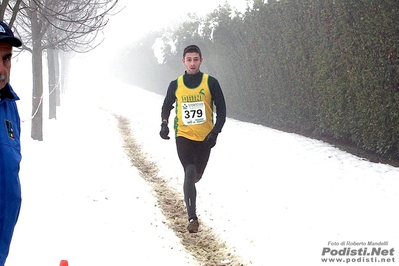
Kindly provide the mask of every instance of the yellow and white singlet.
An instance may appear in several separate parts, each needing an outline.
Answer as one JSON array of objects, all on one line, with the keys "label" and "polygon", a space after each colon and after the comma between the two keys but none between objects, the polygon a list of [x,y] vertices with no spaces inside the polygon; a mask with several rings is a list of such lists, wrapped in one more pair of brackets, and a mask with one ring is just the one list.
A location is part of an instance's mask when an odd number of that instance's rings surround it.
[{"label": "yellow and white singlet", "polygon": [[174,123],[176,137],[180,136],[195,141],[203,141],[213,127],[213,102],[208,83],[208,79],[209,75],[203,73],[202,81],[198,87],[192,88],[187,87],[184,83],[183,76],[178,77],[177,82],[177,88],[175,93],[176,99],[176,115]]}]

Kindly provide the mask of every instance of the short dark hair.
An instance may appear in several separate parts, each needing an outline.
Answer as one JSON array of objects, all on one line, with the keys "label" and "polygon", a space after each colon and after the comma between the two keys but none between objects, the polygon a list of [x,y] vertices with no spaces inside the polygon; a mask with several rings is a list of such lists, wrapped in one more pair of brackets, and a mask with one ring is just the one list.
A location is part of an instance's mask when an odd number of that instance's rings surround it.
[{"label": "short dark hair", "polygon": [[187,46],[184,50],[183,54],[183,58],[185,57],[186,53],[194,52],[199,54],[200,58],[202,58],[202,54],[200,48],[196,45],[191,45]]}]

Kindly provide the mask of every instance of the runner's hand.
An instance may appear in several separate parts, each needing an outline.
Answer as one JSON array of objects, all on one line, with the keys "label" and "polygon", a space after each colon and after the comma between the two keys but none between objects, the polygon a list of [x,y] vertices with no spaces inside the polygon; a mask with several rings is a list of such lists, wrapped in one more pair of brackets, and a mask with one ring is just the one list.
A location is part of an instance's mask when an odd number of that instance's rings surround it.
[{"label": "runner's hand", "polygon": [[168,125],[166,121],[163,121],[161,125],[161,128],[160,135],[162,139],[166,139],[166,140],[170,139],[169,135],[168,137],[169,131]]},{"label": "runner's hand", "polygon": [[205,141],[205,145],[209,148],[211,149],[212,148],[216,145],[216,141],[217,139],[218,133],[214,132],[211,131],[206,137],[204,141]]}]

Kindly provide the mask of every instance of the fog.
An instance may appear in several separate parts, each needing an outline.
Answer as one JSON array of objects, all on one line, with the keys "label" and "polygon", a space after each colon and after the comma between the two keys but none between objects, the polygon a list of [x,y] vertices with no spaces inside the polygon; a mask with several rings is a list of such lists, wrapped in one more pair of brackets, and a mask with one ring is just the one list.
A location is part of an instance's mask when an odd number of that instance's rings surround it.
[{"label": "fog", "polygon": [[[218,6],[222,6],[228,3],[233,8],[243,12],[252,0],[204,0],[200,2],[196,1],[179,0],[165,1],[160,0],[152,1],[139,1],[119,0],[117,8],[113,15],[109,17],[108,24],[98,36],[98,42],[102,43],[92,51],[82,54],[76,54],[72,60],[78,68],[80,65],[82,68],[76,71],[87,71],[88,77],[94,74],[93,78],[100,78],[105,79],[111,75],[113,66],[109,64],[118,53],[123,53],[130,45],[150,32],[176,26],[180,23],[187,19],[189,14],[195,14],[199,16],[203,16],[215,10]],[[25,51],[21,52],[15,49],[12,65],[11,80],[11,84],[16,90],[21,99],[19,103],[19,107],[22,121],[30,120],[31,116],[32,80],[32,71],[31,54]],[[48,88],[46,59],[44,53],[43,64],[44,87],[43,100],[43,123],[46,123],[48,116]]]},{"label": "fog", "polygon": [[[32,80],[30,55],[26,52],[14,58],[11,83],[21,100],[18,104],[24,129],[22,186],[24,191],[24,201],[8,266],[26,265],[57,265],[60,259],[68,259],[71,265],[132,265],[130,257],[134,249],[135,259],[168,261],[168,255],[176,262],[163,265],[195,265],[192,258],[180,245],[179,239],[166,228],[163,217],[155,206],[150,190],[131,166],[122,150],[115,122],[110,113],[116,113],[130,118],[135,136],[149,157],[156,162],[164,176],[171,179],[176,188],[181,189],[181,169],[176,157],[173,141],[166,142],[158,137],[160,108],[162,97],[120,82],[113,77],[109,60],[147,32],[180,22],[188,13],[197,11],[202,14],[211,11],[225,1],[146,1],[138,3],[120,0],[120,7],[126,6],[119,14],[111,17],[103,36],[105,41],[94,51],[73,57],[72,71],[77,79],[61,99],[60,118],[56,121],[48,121],[46,67],[43,72],[45,76],[43,101],[44,143],[28,140],[31,109]],[[202,221],[213,227],[228,248],[253,265],[294,265],[300,263],[308,265],[324,265],[323,258],[353,259],[362,257],[321,254],[328,249],[334,251],[363,243],[371,249],[374,242],[388,250],[398,246],[398,218],[394,211],[398,197],[398,169],[387,165],[371,163],[363,159],[343,152],[326,143],[248,123],[228,119],[224,131],[219,138],[207,170],[207,175],[199,186],[199,209]],[[119,206],[128,209],[139,204],[140,220],[135,213],[125,211],[126,219],[113,215]],[[142,110],[147,111],[148,119],[141,119]],[[241,9],[246,7],[245,1],[238,1]],[[123,238],[115,239],[115,228]],[[96,229],[106,235],[101,240]],[[153,108],[139,105],[153,103]],[[253,153],[255,147],[263,154]],[[107,158],[97,150],[106,151]],[[60,154],[52,155],[56,149]],[[81,215],[76,217],[75,209]]]},{"label": "fog", "polygon": [[164,1],[160,0],[154,1],[139,1],[119,0],[119,9],[123,9],[118,14],[110,18],[109,23],[104,32],[105,39],[104,46],[113,46],[119,44],[126,44],[138,39],[150,31],[158,30],[167,27],[176,25],[182,22],[187,18],[189,14],[196,14],[199,16],[203,16],[215,10],[218,6],[222,6],[226,3],[237,10],[244,11],[249,3],[254,2],[250,0],[210,0],[196,1],[178,0]]}]

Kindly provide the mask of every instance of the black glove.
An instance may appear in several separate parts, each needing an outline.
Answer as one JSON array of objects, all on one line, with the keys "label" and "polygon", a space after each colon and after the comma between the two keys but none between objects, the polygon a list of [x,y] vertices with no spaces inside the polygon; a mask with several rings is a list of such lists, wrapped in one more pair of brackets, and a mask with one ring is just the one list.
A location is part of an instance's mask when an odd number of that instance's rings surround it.
[{"label": "black glove", "polygon": [[168,125],[166,121],[163,121],[161,125],[161,128],[160,135],[162,139],[166,139],[166,140],[170,139],[169,135],[168,137],[169,131]]},{"label": "black glove", "polygon": [[216,141],[217,139],[218,133],[214,132],[211,131],[206,137],[204,141],[205,141],[205,146],[210,149],[214,147],[216,145]]}]

